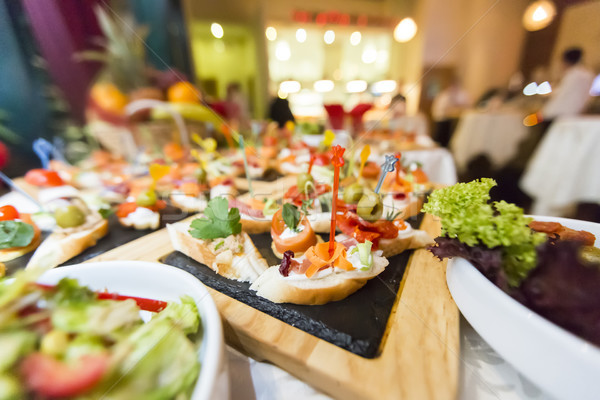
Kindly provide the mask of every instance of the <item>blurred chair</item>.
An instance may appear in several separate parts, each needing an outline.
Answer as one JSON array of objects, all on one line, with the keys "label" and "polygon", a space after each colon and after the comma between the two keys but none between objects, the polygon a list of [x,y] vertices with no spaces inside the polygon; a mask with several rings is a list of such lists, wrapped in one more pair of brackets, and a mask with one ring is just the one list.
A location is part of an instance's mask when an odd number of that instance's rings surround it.
[{"label": "blurred chair", "polygon": [[328,104],[323,106],[324,107],[328,115],[330,127],[335,130],[339,130],[344,129],[345,116],[346,114],[342,105],[340,104]]}]

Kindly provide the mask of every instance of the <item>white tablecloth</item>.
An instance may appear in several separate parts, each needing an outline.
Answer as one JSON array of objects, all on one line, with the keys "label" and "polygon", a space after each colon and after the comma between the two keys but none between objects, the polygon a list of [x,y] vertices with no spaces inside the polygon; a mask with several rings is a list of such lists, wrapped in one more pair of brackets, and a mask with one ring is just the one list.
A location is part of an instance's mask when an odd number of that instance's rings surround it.
[{"label": "white tablecloth", "polygon": [[539,215],[551,215],[560,216],[578,202],[600,203],[600,116],[582,116],[580,117],[567,117],[556,120],[550,127],[531,159],[520,182],[521,188],[534,199],[532,213]]},{"label": "white tablecloth", "polygon": [[[449,185],[454,185],[457,181],[457,176],[456,169],[452,155],[446,148],[433,148],[421,150],[411,150],[401,151],[403,162],[420,162],[424,171],[428,176],[431,182],[439,183]],[[384,155],[376,157],[371,157],[370,160],[375,162],[380,165],[384,162]]]},{"label": "white tablecloth", "polygon": [[517,152],[519,145],[526,137],[529,131],[523,124],[523,114],[513,111],[481,112],[477,111],[468,111],[462,114],[456,129],[450,142],[450,147],[455,158],[456,164],[459,171],[465,170],[469,161],[476,156],[482,154],[488,157],[495,168],[503,167]]}]

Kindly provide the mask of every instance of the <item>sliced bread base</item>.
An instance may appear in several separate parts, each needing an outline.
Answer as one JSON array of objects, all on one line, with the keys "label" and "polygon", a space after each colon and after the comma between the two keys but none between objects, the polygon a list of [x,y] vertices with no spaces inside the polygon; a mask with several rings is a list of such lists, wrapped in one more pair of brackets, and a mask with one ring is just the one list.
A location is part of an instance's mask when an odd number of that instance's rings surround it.
[{"label": "sliced bread base", "polygon": [[190,222],[181,222],[167,225],[169,236],[174,249],[207,266],[216,272],[216,273],[229,279],[245,282],[253,282],[269,267],[266,261],[259,253],[248,234],[244,232],[239,233],[243,236],[243,251],[239,254],[235,255],[228,261],[219,260],[215,254],[211,251],[205,241],[193,238],[189,233],[190,226]]}]

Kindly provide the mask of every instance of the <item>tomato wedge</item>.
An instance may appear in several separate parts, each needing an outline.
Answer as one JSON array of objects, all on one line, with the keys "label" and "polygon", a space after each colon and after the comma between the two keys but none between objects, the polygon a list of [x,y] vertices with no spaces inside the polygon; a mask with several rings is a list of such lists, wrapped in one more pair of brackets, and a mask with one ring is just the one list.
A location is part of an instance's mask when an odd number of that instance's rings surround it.
[{"label": "tomato wedge", "polygon": [[14,220],[19,218],[19,213],[16,209],[16,208],[11,205],[8,205],[0,207],[0,221]]},{"label": "tomato wedge", "polygon": [[90,390],[101,380],[109,365],[109,356],[103,354],[85,355],[72,363],[62,362],[50,356],[40,353],[34,353],[27,356],[23,361],[20,369],[27,388],[36,394],[46,397],[57,398],[78,396]]},{"label": "tomato wedge", "polygon": [[[116,214],[119,218],[123,218],[127,217],[130,213],[134,212],[140,206],[135,202],[127,202],[119,205],[118,210],[117,208]],[[166,207],[166,202],[163,200],[159,200],[152,206],[144,206],[144,207],[156,212],[161,210]]]},{"label": "tomato wedge", "polygon": [[60,186],[64,184],[63,180],[60,177],[56,171],[54,171],[43,169],[32,169],[26,173],[25,177],[25,181],[30,184],[36,186]]},{"label": "tomato wedge", "polygon": [[285,229],[285,224],[282,215],[282,209],[280,209],[273,215],[271,227],[271,235],[276,248],[280,253],[284,253],[287,249],[297,253],[305,252],[309,248],[317,243],[317,239],[315,234],[307,219],[303,218],[301,222],[303,230],[293,237],[284,239],[281,239],[280,235],[282,234]]}]

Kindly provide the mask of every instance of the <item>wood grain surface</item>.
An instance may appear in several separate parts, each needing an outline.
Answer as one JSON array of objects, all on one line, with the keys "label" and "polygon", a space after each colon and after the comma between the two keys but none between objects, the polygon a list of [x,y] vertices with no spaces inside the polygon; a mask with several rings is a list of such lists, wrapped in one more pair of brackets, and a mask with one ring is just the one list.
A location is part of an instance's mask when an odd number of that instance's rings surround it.
[{"label": "wood grain surface", "polygon": [[[379,356],[373,359],[363,358],[304,332],[212,289],[208,288],[218,308],[222,318],[226,341],[229,345],[258,360],[268,360],[335,398],[344,399],[454,399],[457,394],[459,363],[459,312],[447,288],[445,278],[446,263],[437,261],[428,251],[422,249],[414,252],[410,260],[387,327]],[[173,251],[167,232],[163,229],[98,256],[90,261],[111,260],[137,260],[156,261]],[[434,237],[439,234],[440,226],[431,216],[426,216],[421,227]],[[348,319],[360,317],[355,315],[348,315]]]}]

